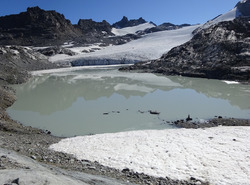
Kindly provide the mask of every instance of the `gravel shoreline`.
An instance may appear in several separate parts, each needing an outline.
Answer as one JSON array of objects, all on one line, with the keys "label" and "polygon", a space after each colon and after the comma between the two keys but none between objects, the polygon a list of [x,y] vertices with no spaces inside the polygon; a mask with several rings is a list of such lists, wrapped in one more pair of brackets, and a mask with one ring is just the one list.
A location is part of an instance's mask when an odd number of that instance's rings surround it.
[{"label": "gravel shoreline", "polygon": [[[167,177],[165,178],[158,178],[134,172],[129,169],[124,169],[121,171],[104,166],[96,162],[91,162],[87,160],[77,160],[74,156],[50,150],[49,145],[59,142],[62,138],[51,135],[49,131],[45,131],[27,126],[25,126],[13,120],[6,114],[5,110],[15,102],[15,94],[13,90],[2,83],[0,86],[0,101],[1,99],[0,108],[0,148],[6,149],[16,152],[22,156],[26,156],[35,161],[50,166],[50,168],[58,168],[66,170],[70,173],[73,171],[110,178],[118,181],[122,184],[172,184],[187,185],[200,184],[205,185],[210,183],[206,182],[202,182],[198,179],[192,177],[187,181],[174,180]],[[179,120],[173,123],[178,127],[187,128],[199,128],[216,126],[220,125],[229,126],[250,126],[250,120],[232,119],[225,119],[218,117],[204,123],[199,123],[183,120]],[[8,160],[8,156],[0,156],[0,170],[11,168],[23,169],[21,165],[15,163]],[[90,184],[99,184],[94,180],[87,182]]]},{"label": "gravel shoreline", "polygon": [[[11,120],[7,121],[1,120],[0,133],[0,148],[2,148],[17,152],[18,154],[26,156],[34,160],[48,165],[52,167],[58,167],[70,171],[74,171],[100,176],[104,176],[116,179],[126,184],[132,183],[133,184],[178,184],[182,185],[201,184],[209,184],[190,177],[190,181],[182,181],[174,180],[167,178],[159,178],[151,177],[147,175],[134,172],[128,169],[124,169],[121,171],[107,167],[103,166],[96,162],[92,162],[85,160],[77,160],[74,156],[50,150],[49,147],[52,144],[59,142],[62,138],[56,137],[49,134],[41,130],[35,128],[23,126]],[[4,162],[5,157],[0,155],[0,169],[6,169],[10,166],[17,166],[19,165],[11,162],[9,163]]]}]

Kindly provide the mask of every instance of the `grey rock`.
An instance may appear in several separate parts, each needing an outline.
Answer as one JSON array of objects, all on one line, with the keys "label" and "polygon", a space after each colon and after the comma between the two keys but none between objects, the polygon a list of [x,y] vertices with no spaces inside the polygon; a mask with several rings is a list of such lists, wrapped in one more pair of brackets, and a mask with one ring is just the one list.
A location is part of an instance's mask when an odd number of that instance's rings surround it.
[{"label": "grey rock", "polygon": [[250,32],[250,18],[238,18],[232,21],[222,22],[212,26],[197,33],[189,42],[174,48],[164,55],[159,59],[151,61],[149,64],[143,63],[138,63],[130,67],[119,69],[122,70],[140,70],[147,72],[160,73],[166,75],[179,75],[193,77],[220,79],[241,81],[250,83]]}]

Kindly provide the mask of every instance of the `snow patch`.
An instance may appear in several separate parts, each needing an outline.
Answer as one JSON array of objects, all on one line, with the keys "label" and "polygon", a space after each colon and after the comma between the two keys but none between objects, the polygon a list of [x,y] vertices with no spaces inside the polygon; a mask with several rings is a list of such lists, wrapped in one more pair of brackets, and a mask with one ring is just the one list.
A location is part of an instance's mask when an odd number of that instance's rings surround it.
[{"label": "snow patch", "polygon": [[239,82],[233,81],[226,81],[226,80],[222,82],[226,82],[225,83],[230,85],[231,84],[239,84]]},{"label": "snow patch", "polygon": [[188,180],[192,177],[218,185],[249,184],[250,180],[250,136],[249,138],[250,127],[213,127],[215,128],[197,129],[179,129],[157,130],[152,130],[125,132],[112,134],[104,134],[89,136],[85,136],[63,139],[59,143],[51,145],[50,149],[75,155],[80,160],[84,160],[97,161],[103,165],[112,167],[121,170],[125,168],[133,169],[133,171],[159,177],[168,177],[173,179]]}]

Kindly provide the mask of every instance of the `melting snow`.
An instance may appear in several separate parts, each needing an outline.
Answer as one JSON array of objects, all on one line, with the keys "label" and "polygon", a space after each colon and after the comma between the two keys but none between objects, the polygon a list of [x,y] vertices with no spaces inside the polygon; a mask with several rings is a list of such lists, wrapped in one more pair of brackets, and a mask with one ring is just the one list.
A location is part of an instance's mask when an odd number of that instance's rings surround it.
[{"label": "melting snow", "polygon": [[97,161],[104,165],[119,169],[129,168],[137,172],[160,177],[168,177],[181,180],[187,180],[191,177],[219,185],[240,184],[249,184],[250,180],[250,139],[249,135],[250,131],[250,127],[214,127],[216,128],[196,129],[181,129],[153,130],[137,131],[109,134],[104,134],[89,136],[84,136],[64,139],[50,147],[51,149],[75,155],[79,160],[86,159],[84,160]]}]

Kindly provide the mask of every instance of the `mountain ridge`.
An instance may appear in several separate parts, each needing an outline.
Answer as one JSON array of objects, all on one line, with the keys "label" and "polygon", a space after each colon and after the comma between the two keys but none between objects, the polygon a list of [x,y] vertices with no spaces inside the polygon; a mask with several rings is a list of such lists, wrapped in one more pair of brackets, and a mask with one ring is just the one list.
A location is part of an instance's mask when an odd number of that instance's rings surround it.
[{"label": "mountain ridge", "polygon": [[[125,43],[125,40],[133,40],[139,37],[131,36],[127,35],[125,39],[118,37],[119,38],[114,38],[115,35],[112,32],[112,28],[124,28],[137,26],[142,24],[147,23],[141,16],[139,19],[134,19],[128,20],[128,18],[124,16],[121,20],[117,22],[112,25],[104,20],[101,22],[97,22],[90,19],[79,19],[78,24],[73,24],[61,14],[53,10],[45,11],[37,6],[35,7],[27,8],[27,12],[22,12],[18,14],[8,15],[0,17],[0,45],[4,45],[47,46],[55,46],[62,45],[66,42],[73,42],[81,44],[86,44],[99,42],[103,39],[106,45],[113,44],[121,44]],[[114,37],[111,39],[107,37]],[[162,31],[161,29],[156,31]]]}]

